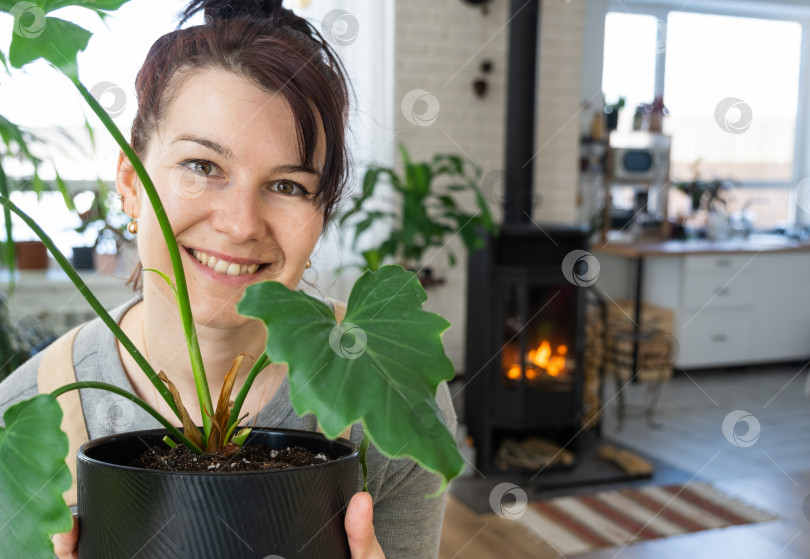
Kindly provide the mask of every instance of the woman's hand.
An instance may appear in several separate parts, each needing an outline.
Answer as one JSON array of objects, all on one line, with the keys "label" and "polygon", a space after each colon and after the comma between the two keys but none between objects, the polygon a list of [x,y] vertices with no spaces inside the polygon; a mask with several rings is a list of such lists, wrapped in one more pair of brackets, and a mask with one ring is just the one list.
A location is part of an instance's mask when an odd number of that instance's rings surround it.
[{"label": "woman's hand", "polygon": [[54,535],[52,539],[54,546],[54,552],[58,559],[78,559],[78,553],[77,549],[79,532],[77,518],[73,515],[73,526],[70,532]]},{"label": "woman's hand", "polygon": [[372,502],[371,496],[365,492],[358,492],[352,498],[348,506],[345,519],[345,527],[351,552],[351,559],[385,559],[382,549],[376,539],[372,521],[373,517]]},{"label": "woman's hand", "polygon": [[[382,549],[376,539],[372,521],[373,517],[372,500],[369,494],[364,492],[359,492],[353,496],[348,506],[345,521],[345,528],[347,533],[352,559],[385,559]],[[77,559],[78,529],[78,522],[74,516],[72,531],[53,536],[54,551],[58,559]]]}]

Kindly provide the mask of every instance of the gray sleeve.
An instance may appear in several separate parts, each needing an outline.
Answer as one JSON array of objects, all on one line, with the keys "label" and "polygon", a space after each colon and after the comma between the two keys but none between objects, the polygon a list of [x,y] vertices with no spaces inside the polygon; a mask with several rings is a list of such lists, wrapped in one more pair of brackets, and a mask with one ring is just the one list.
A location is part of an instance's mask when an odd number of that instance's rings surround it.
[{"label": "gray sleeve", "polygon": [[[385,553],[386,559],[435,559],[438,554],[446,496],[446,492],[434,497],[428,497],[441,487],[441,476],[424,470],[411,459],[388,460],[384,458],[372,447],[369,451],[369,490],[374,500],[374,523],[376,536]],[[447,385],[443,383],[438,386],[436,401],[448,429],[455,435],[457,420]],[[374,466],[383,468],[382,472],[374,472]]]},{"label": "gray sleeve", "polygon": [[3,416],[9,407],[24,400],[34,397],[38,394],[37,376],[42,354],[40,353],[35,355],[13,372],[4,380],[0,384],[0,426],[5,426]]}]

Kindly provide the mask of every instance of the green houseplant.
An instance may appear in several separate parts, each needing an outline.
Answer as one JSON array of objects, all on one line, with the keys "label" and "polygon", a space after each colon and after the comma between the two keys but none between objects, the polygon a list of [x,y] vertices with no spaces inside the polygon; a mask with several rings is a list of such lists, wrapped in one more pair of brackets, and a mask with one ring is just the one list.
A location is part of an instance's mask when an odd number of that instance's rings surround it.
[{"label": "green houseplant", "polygon": [[[153,206],[171,258],[174,283],[166,271],[151,270],[169,283],[179,308],[202,415],[198,422],[191,418],[165,374],[158,374],[97,300],[39,225],[11,202],[4,191],[0,196],[3,207],[19,216],[39,236],[85,298],[126,349],[183,425],[182,431],[140,399],[116,386],[98,382],[76,382],[14,405],[6,411],[0,434],[0,521],[4,550],[13,556],[46,557],[51,554],[50,534],[70,530],[71,518],[61,494],[72,482],[65,466],[66,438],[59,428],[62,412],[55,397],[80,388],[103,389],[125,397],[145,410],[166,428],[163,440],[170,446],[181,443],[196,453],[230,452],[244,444],[250,430],[240,427],[240,410],[255,378],[270,361],[287,364],[294,410],[299,414],[313,412],[326,436],[334,439],[349,425],[361,420],[366,438],[360,446],[361,457],[370,439],[383,454],[393,457],[408,456],[427,469],[441,474],[445,483],[460,472],[463,464],[451,434],[445,429],[428,438],[415,438],[407,419],[415,413],[431,415],[441,423],[434,399],[438,384],[453,377],[452,365],[442,349],[441,334],[449,325],[443,318],[420,309],[426,297],[414,274],[391,265],[363,275],[352,290],[344,321],[338,326],[332,310],[319,300],[271,281],[249,286],[238,306],[239,313],[262,320],[268,329],[267,344],[232,401],[233,382],[226,382],[215,407],[209,392],[177,242],[154,185],[141,162],[108,115],[79,79],[75,56],[86,46],[91,33],[71,23],[45,14],[67,5],[82,6],[100,14],[121,7],[127,0],[41,0],[35,5],[43,15],[43,32],[35,37],[13,36],[8,59],[17,68],[43,57],[68,77],[129,158]],[[367,341],[363,354],[347,359],[332,349],[334,332],[340,340],[348,325],[361,329]],[[234,379],[243,356],[237,356],[227,379]],[[19,4],[0,2],[0,9],[12,13]],[[313,382],[324,371],[323,381]]]},{"label": "green houseplant", "polygon": [[90,194],[90,202],[82,207],[83,211],[75,210],[82,224],[74,230],[80,234],[91,230],[96,236],[90,245],[79,247],[74,247],[73,265],[77,268],[77,249],[81,256],[80,260],[85,268],[94,268],[97,260],[96,254],[102,244],[106,254],[115,255],[120,254],[123,249],[132,242],[132,235],[127,233],[126,226],[126,216],[119,212],[115,213],[112,201],[113,196],[102,182],[97,189],[79,194]]},{"label": "green houseplant", "polygon": [[[479,235],[479,229],[495,232],[496,228],[479,185],[482,173],[477,166],[455,155],[438,154],[431,161],[412,162],[406,146],[399,144],[403,167],[401,172],[391,167],[371,166],[364,175],[361,192],[352,198],[350,206],[340,217],[340,225],[350,225],[354,231],[353,248],[357,248],[359,239],[366,237],[370,226],[387,219],[392,226],[389,235],[361,253],[368,270],[377,270],[389,258],[409,269],[418,268],[426,250],[432,247],[443,247],[449,237],[458,233],[468,250],[479,248],[483,242]],[[388,180],[399,198],[400,206],[399,211],[377,208],[375,194],[383,180]],[[474,194],[478,212],[469,214],[459,206],[455,196],[465,192]],[[455,255],[447,250],[449,265],[455,265]],[[447,185],[437,184],[446,179]]]},{"label": "green houseplant", "polygon": [[[44,161],[33,153],[35,146],[46,144],[45,140],[24,127],[16,124],[0,113],[0,193],[7,196],[12,191],[33,191],[39,196],[46,191],[55,191],[60,192],[68,210],[75,210],[69,188],[56,169],[54,181],[44,181],[39,174]],[[10,270],[15,268],[14,240],[12,236],[12,223],[10,211],[4,207],[5,236],[6,240],[0,253],[0,261]],[[30,175],[16,180],[7,176],[4,165],[11,161],[27,163],[31,169]],[[76,139],[63,130],[58,130],[59,147],[78,144]],[[5,54],[0,51],[0,61],[3,70],[11,77]],[[89,123],[85,123],[89,130]]]}]

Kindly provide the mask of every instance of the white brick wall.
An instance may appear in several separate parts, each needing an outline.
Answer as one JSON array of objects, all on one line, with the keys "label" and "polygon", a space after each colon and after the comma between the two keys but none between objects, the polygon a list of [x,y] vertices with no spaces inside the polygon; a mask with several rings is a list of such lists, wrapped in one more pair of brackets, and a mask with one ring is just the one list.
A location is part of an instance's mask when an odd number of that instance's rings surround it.
[{"label": "white brick wall", "polygon": [[[457,0],[400,0],[396,2],[395,100],[398,105],[409,91],[419,89],[429,92],[439,101],[439,111],[435,122],[427,126],[412,125],[402,111],[397,111],[395,143],[404,142],[414,159],[427,159],[438,153],[453,153],[466,156],[476,162],[491,179],[503,168],[508,28],[508,0],[492,0],[486,14]],[[534,209],[537,222],[575,222],[576,204],[581,64],[585,2],[562,3],[558,0],[543,0],[542,5],[539,106],[536,147],[540,148],[535,161],[535,187],[543,203]],[[446,278],[447,284],[429,290],[427,308],[445,316],[454,326],[443,336],[448,354],[459,369],[464,368],[464,334],[466,315],[466,254],[457,239],[450,244],[459,259],[455,268],[448,268],[445,252],[438,249],[427,256],[426,261],[437,276]],[[472,91],[472,81],[482,75],[480,63],[491,59],[494,69],[485,77],[489,83],[488,95],[480,100]],[[496,216],[500,220],[501,183],[490,180],[486,193]],[[428,105],[418,103],[415,107],[416,116],[423,114]]]},{"label": "white brick wall", "polygon": [[534,219],[540,222],[574,223],[577,218],[576,206],[579,142],[580,81],[583,50],[583,29],[586,3],[577,1],[566,4],[558,0],[543,0],[541,10],[540,69],[536,147],[539,151],[535,160],[535,191],[539,194],[540,204],[535,207]]}]

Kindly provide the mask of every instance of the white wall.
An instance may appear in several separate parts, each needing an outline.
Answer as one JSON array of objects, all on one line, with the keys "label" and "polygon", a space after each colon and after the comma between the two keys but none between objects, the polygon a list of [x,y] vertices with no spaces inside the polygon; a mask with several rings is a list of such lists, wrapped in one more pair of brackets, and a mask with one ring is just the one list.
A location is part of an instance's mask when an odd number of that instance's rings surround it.
[{"label": "white wall", "polygon": [[[501,216],[502,184],[498,179],[504,164],[505,122],[508,28],[508,0],[492,0],[487,14],[458,0],[401,0],[396,2],[395,25],[395,103],[398,107],[407,93],[418,88],[429,92],[439,104],[434,123],[423,126],[411,123],[406,116],[423,115],[423,125],[434,115],[424,113],[432,106],[425,103],[415,105],[414,113],[396,112],[394,144],[404,141],[414,159],[426,159],[437,153],[453,153],[469,157],[481,167],[485,178],[483,187],[496,216]],[[557,0],[544,0],[541,7],[539,105],[535,168],[535,186],[543,204],[534,209],[537,222],[574,222],[576,217],[577,165],[583,35],[585,8],[582,2],[565,4]],[[425,259],[436,275],[446,278],[447,284],[430,290],[427,308],[445,316],[453,325],[444,337],[447,353],[460,370],[464,365],[464,335],[466,315],[466,259],[461,243],[456,240],[449,245],[459,257],[457,266],[449,269],[444,249],[435,251]],[[493,70],[488,76],[489,90],[486,98],[478,99],[472,91],[472,81],[481,75],[480,63],[487,59],[493,61]]]}]

